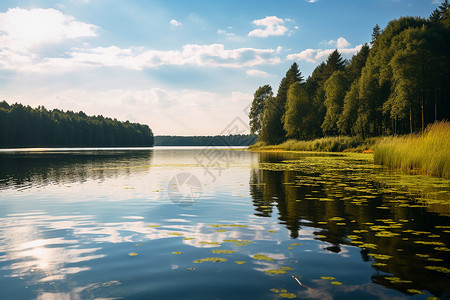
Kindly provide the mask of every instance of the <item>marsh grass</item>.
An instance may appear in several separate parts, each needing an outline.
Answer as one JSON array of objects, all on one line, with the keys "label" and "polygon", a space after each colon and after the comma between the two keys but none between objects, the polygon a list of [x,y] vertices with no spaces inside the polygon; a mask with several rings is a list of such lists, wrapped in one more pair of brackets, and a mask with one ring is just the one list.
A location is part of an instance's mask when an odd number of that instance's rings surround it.
[{"label": "marsh grass", "polygon": [[256,150],[270,150],[277,151],[275,150],[296,151],[312,151],[335,152],[361,152],[370,150],[376,142],[377,138],[370,138],[364,140],[357,137],[340,136],[336,137],[326,137],[318,139],[306,141],[298,140],[290,140],[278,145],[267,145],[261,142],[259,142],[249,147],[249,149]]},{"label": "marsh grass", "polygon": [[446,178],[450,178],[450,122],[437,122],[427,127],[423,134],[417,134],[395,137],[390,137],[380,140],[374,149],[374,160],[376,164],[386,165],[386,166],[416,173],[427,174]]}]

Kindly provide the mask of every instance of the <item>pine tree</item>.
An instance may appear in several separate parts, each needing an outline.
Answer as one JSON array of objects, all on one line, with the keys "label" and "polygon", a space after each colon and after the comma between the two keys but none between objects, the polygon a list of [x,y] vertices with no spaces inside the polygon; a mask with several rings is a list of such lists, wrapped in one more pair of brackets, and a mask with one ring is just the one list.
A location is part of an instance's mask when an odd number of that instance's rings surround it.
[{"label": "pine tree", "polygon": [[371,45],[373,45],[377,39],[380,34],[381,34],[381,30],[379,25],[377,24],[376,24],[373,29],[372,36]]}]

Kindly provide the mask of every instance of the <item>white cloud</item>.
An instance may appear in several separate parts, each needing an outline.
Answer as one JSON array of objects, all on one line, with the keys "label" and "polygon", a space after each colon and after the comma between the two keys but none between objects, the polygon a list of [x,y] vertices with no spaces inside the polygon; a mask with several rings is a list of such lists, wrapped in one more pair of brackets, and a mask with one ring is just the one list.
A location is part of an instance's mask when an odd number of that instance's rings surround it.
[{"label": "white cloud", "polygon": [[[217,33],[221,35],[226,35],[224,36],[230,37],[235,35],[234,33],[228,32],[227,31],[222,29],[218,29]],[[230,27],[229,29],[231,29]]]},{"label": "white cloud", "polygon": [[260,70],[252,69],[251,69],[246,71],[246,74],[250,76],[261,77],[266,77],[264,78],[270,77],[270,74],[266,72]]},{"label": "white cloud", "polygon": [[320,44],[328,45],[337,47],[338,48],[346,48],[351,45],[344,37],[340,37],[336,40],[324,41],[323,40]]},{"label": "white cloud", "polygon": [[288,28],[285,26],[281,24],[285,24],[284,23],[283,19],[281,19],[275,16],[269,16],[263,19],[255,20],[252,23],[258,26],[264,27],[263,29],[259,28],[252,31],[247,35],[249,36],[261,37],[276,36],[281,36],[288,32]]},{"label": "white cloud", "polygon": [[317,2],[319,0],[305,0],[306,2],[313,3]]},{"label": "white cloud", "polygon": [[[325,60],[335,49],[307,49],[299,53],[287,55],[287,59],[290,60],[305,61],[313,63],[317,63]],[[359,45],[353,48],[342,48],[337,50],[345,57],[350,57],[357,53],[361,49],[362,45]]]},{"label": "white cloud", "polygon": [[61,58],[45,58],[35,63],[30,57],[5,50],[0,50],[0,68],[18,71],[39,72],[65,72],[80,68],[113,67],[119,67],[134,70],[141,70],[166,65],[188,65],[231,68],[252,67],[257,65],[270,64],[275,64],[280,62],[277,49],[265,49],[249,48],[225,49],[224,44],[198,45],[190,44],[182,47],[182,50],[169,50],[165,51],[142,49],[144,48],[129,48],[123,49],[115,46],[105,47],[99,47],[91,49],[77,49],[67,52],[67,57]]},{"label": "white cloud", "polygon": [[182,23],[174,19],[172,19],[169,23],[174,26],[179,26],[184,25]]},{"label": "white cloud", "polygon": [[49,109],[56,108],[65,110],[82,111],[89,115],[102,115],[123,120],[148,124],[155,134],[200,135],[216,135],[221,133],[238,115],[244,123],[248,125],[248,118],[242,111],[251,101],[253,95],[240,92],[233,92],[222,94],[199,90],[189,89],[171,89],[155,87],[147,89],[133,88],[124,88],[97,90],[89,90],[76,87],[68,89],[55,90],[51,87],[43,87],[38,93],[34,90],[11,91],[7,93],[2,92],[2,99],[16,99],[23,104],[32,106],[43,105]]},{"label": "white cloud", "polygon": [[56,44],[67,40],[85,37],[95,37],[97,26],[77,21],[73,16],[67,15],[55,9],[29,9],[13,8],[4,13],[0,13],[0,51],[7,49],[19,53],[27,53],[31,50],[37,47],[48,44]]},{"label": "white cloud", "polygon": [[339,48],[345,48],[351,45],[345,38],[341,37],[337,39],[336,46]]}]

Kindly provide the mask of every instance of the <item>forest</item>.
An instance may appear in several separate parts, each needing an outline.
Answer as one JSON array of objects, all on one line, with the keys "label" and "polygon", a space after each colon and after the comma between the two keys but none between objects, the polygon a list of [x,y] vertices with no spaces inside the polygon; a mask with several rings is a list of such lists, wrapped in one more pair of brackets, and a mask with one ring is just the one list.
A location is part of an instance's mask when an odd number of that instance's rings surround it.
[{"label": "forest", "polygon": [[49,110],[42,106],[35,108],[16,103],[11,105],[4,101],[0,102],[0,148],[31,147],[82,147],[80,146],[93,147],[128,146],[153,146],[154,140],[152,131],[149,126],[136,123],[124,122],[101,116],[88,116],[83,112],[62,111],[57,109]]},{"label": "forest", "polygon": [[371,42],[361,47],[357,54],[348,61],[343,58],[338,50],[333,51],[326,60],[317,66],[305,81],[297,63],[293,63],[282,80],[275,96],[271,86],[265,84],[256,90],[249,115],[251,132],[258,135],[258,141],[264,144],[276,145],[289,139],[308,140],[331,136],[355,136],[365,139],[370,137],[386,135],[397,135],[421,132],[432,122],[450,119],[450,28],[450,3],[444,0],[427,19],[416,17],[404,17],[390,21],[383,30],[377,24],[373,29]]},{"label": "forest", "polygon": [[254,144],[256,140],[256,135],[240,134],[235,135],[230,135],[208,136],[155,136],[155,146],[248,146]]}]

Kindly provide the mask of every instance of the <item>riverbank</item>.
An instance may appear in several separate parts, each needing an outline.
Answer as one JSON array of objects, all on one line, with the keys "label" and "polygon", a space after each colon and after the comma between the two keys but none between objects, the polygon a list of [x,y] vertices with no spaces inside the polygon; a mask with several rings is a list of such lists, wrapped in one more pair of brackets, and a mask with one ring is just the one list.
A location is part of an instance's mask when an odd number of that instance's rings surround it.
[{"label": "riverbank", "polygon": [[381,139],[374,148],[374,159],[375,163],[402,170],[414,173],[425,174],[446,178],[450,178],[450,122],[437,122],[427,127],[423,134],[415,134],[396,137],[389,137]]},{"label": "riverbank", "polygon": [[331,152],[360,152],[371,153],[374,146],[380,138],[375,138],[361,139],[356,137],[342,136],[336,137],[327,137],[308,141],[290,140],[278,145],[269,145],[259,142],[249,147],[250,150],[259,151],[265,151],[269,150],[274,151],[308,151]]},{"label": "riverbank", "polygon": [[356,137],[341,136],[339,137],[329,137],[308,141],[289,140],[279,145],[266,145],[259,142],[248,148],[253,151],[308,151],[331,152],[347,152],[374,153],[374,163],[387,166],[390,168],[399,169],[412,173],[419,174],[426,174],[439,177],[450,178],[450,122],[437,122],[427,127],[423,134],[413,134],[401,136],[389,137],[376,137],[365,139],[360,139]]}]

